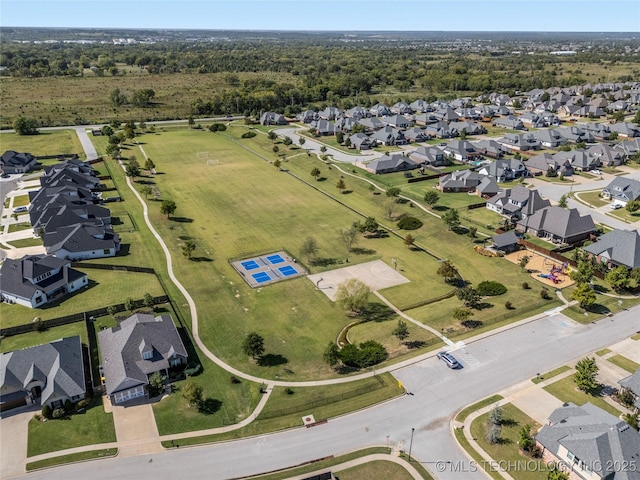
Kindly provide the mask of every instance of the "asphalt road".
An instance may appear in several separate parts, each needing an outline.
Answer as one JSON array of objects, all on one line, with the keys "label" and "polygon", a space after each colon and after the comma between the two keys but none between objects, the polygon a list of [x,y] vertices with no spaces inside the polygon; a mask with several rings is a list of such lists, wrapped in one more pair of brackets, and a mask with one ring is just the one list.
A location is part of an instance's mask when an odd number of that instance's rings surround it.
[{"label": "asphalt road", "polygon": [[225,479],[246,476],[289,466],[371,445],[385,445],[388,434],[391,445],[403,441],[407,450],[411,442],[411,428],[415,429],[412,447],[412,454],[441,480],[473,480],[486,478],[483,473],[469,471],[469,461],[457,446],[450,431],[450,420],[460,408],[548,370],[621,340],[640,330],[640,306],[594,324],[580,325],[559,314],[533,321],[502,333],[477,341],[454,353],[465,365],[461,370],[450,370],[433,358],[400,369],[394,373],[413,395],[407,395],[372,408],[331,420],[326,424],[307,429],[301,428],[278,433],[211,445],[171,450],[160,454],[83,463],[29,474],[30,479],[66,479],[70,478],[121,479],[156,478]]}]

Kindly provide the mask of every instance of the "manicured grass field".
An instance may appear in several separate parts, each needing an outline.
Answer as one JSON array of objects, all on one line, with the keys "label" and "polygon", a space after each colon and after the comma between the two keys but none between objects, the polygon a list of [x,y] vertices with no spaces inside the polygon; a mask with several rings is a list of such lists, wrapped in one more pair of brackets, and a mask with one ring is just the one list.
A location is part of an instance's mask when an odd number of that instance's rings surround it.
[{"label": "manicured grass field", "polygon": [[22,136],[15,133],[2,133],[0,137],[2,144],[2,151],[11,150],[30,153],[35,156],[41,156],[61,154],[77,154],[81,160],[85,158],[84,151],[81,145],[75,130],[67,130],[42,131],[37,135]]},{"label": "manicured grass field", "polygon": [[116,441],[115,430],[111,413],[105,413],[101,397],[93,398],[90,406],[83,414],[73,414],[68,419],[50,420],[41,423],[35,419],[30,420],[28,426],[28,445],[27,456],[34,456],[54,451],[62,450],[85,445],[114,442]]},{"label": "manicured grass field", "polygon": [[77,335],[80,335],[82,344],[87,344],[87,335],[84,322],[77,322],[47,329],[41,332],[35,331],[17,335],[5,337],[0,340],[0,352],[7,352],[26,348],[47,343],[59,339]]},{"label": "manicured grass field", "polygon": [[401,465],[388,461],[384,461],[380,460],[371,462],[344,470],[339,471],[339,476],[340,480],[359,480],[364,478],[372,480],[384,480],[392,478],[398,480],[408,480],[414,478]]},{"label": "manicured grass field", "polygon": [[[488,429],[487,424],[490,412],[485,413],[474,420],[471,426],[471,433],[482,449],[486,451],[494,461],[516,466],[518,462],[536,461],[531,458],[522,456],[518,447],[518,431],[527,424],[531,426],[531,435],[535,434],[540,425],[520,410],[511,404],[507,404],[503,407],[503,420],[502,424],[501,441],[495,444],[491,444],[485,440]],[[544,460],[540,459],[539,463],[540,469],[528,468],[517,469],[517,478],[524,480],[543,480],[547,478],[547,473]],[[511,471],[512,475],[516,472]]]},{"label": "manicured grass field", "polygon": [[534,384],[537,384],[550,379],[567,371],[571,368],[563,364],[563,366],[557,368],[549,372],[540,375],[536,377],[531,380]]},{"label": "manicured grass field", "polygon": [[470,414],[487,406],[498,402],[504,398],[500,395],[494,395],[469,406],[460,411],[456,416],[455,420],[459,422],[463,422]]},{"label": "manicured grass field", "polygon": [[13,201],[13,205],[14,209],[16,207],[28,205],[30,203],[28,195],[20,195],[18,196],[14,196]]},{"label": "manicured grass field", "polygon": [[[142,299],[147,292],[154,296],[159,296],[165,294],[155,275],[121,271],[75,268],[87,274],[89,279],[89,288],[80,290],[58,302],[54,302],[41,308],[33,309],[16,304],[11,305],[4,303],[0,304],[0,318],[2,318],[2,326],[7,327],[31,322],[36,315],[45,320],[104,307],[109,305],[123,303],[127,298]],[[108,259],[100,259],[102,264]]]},{"label": "manicured grass field", "polygon": [[640,364],[628,358],[621,355],[615,355],[607,359],[608,361],[629,372],[629,373],[633,373],[640,368]]},{"label": "manicured grass field", "polygon": [[[640,303],[640,299],[628,299],[630,298],[620,299],[604,295],[596,295],[596,303],[591,306],[589,311],[586,312],[577,305],[570,306],[563,311],[563,313],[579,323],[585,324],[600,320],[611,313],[615,313],[633,306]],[[564,292],[565,298],[571,298],[571,293],[575,287],[571,287],[568,291]],[[617,303],[621,300],[621,304]]]},{"label": "manicured grass field", "polygon": [[603,409],[615,416],[618,416],[622,413],[614,407],[608,404],[602,397],[588,394],[577,389],[573,376],[569,376],[545,387],[544,390],[545,390],[564,402],[572,402],[577,405],[580,406],[588,402],[593,404],[598,407]]},{"label": "manicured grass field", "polygon": [[26,463],[26,470],[29,471],[65,464],[87,460],[113,457],[118,453],[118,449],[113,448],[107,449],[95,450],[60,456],[34,462]]},{"label": "manicured grass field", "polygon": [[4,242],[8,245],[10,245],[16,248],[20,248],[38,246],[42,246],[43,243],[41,239],[37,238],[26,238],[24,239],[20,239],[9,242]]},{"label": "manicured grass field", "polygon": [[28,223],[22,223],[18,224],[10,224],[8,229],[8,233],[10,233],[32,229],[32,226]]}]

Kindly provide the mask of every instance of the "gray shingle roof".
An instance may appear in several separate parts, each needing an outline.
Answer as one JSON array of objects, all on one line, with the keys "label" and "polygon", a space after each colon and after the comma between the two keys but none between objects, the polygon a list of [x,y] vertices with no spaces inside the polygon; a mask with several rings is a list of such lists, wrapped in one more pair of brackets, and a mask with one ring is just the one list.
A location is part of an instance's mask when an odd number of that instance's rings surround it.
[{"label": "gray shingle roof", "polygon": [[494,244],[498,249],[513,245],[518,243],[519,239],[515,231],[512,230],[507,232],[493,236],[492,240]]},{"label": "gray shingle roof", "polygon": [[609,259],[616,264],[625,266],[629,268],[636,268],[640,267],[640,233],[636,230],[629,231],[625,230],[614,230],[600,237],[597,242],[584,247],[584,250],[594,255],[600,256]]},{"label": "gray shingle roof", "polygon": [[[100,345],[107,394],[111,394],[140,385],[148,384],[147,376],[155,372],[169,368],[169,358],[174,355],[186,358],[187,353],[178,333],[172,318],[168,315],[155,316],[148,314],[137,313],[121,322],[119,326],[97,332]],[[152,348],[153,353],[151,359],[143,359],[140,348],[143,342],[147,347]]]},{"label": "gray shingle roof", "polygon": [[623,421],[603,410],[589,403],[579,407],[572,403],[568,403],[554,411],[549,418],[551,424],[543,426],[536,436],[536,440],[552,453],[557,455],[561,445],[602,477],[612,480],[640,480],[640,471],[623,471],[622,464],[634,465],[640,455],[640,434]]},{"label": "gray shingle roof", "polygon": [[621,386],[628,389],[632,391],[635,395],[640,396],[640,367],[631,375],[622,379],[618,382]]},{"label": "gray shingle roof", "polygon": [[595,225],[590,215],[581,216],[576,209],[565,209],[558,206],[551,206],[540,210],[525,219],[517,222],[537,231],[543,231],[554,235],[563,239],[567,239],[576,235],[595,231]]},{"label": "gray shingle roof", "polygon": [[50,343],[11,352],[0,354],[0,390],[10,392],[23,391],[33,381],[39,381],[44,383],[41,395],[41,405],[45,404],[51,399],[62,396],[69,397],[85,394],[85,386],[84,367],[80,337],[76,336],[57,340]]},{"label": "gray shingle roof", "polygon": [[603,190],[603,192],[608,193],[613,198],[628,201],[640,199],[640,182],[630,178],[622,177],[615,177]]}]

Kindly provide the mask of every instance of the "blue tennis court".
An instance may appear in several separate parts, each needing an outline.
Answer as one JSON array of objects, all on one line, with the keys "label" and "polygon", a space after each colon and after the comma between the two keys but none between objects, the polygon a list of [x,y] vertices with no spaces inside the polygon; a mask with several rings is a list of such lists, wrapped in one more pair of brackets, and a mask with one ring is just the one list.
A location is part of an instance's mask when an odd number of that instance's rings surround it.
[{"label": "blue tennis court", "polygon": [[248,271],[251,270],[256,269],[260,267],[256,261],[254,260],[250,260],[246,261],[240,262],[243,268]]},{"label": "blue tennis court", "polygon": [[266,256],[266,259],[273,265],[286,262],[285,261],[280,254],[274,254],[272,255]]},{"label": "blue tennis court", "polygon": [[285,277],[295,275],[298,273],[296,269],[289,265],[281,267],[279,267],[278,270],[281,274],[285,276]]},{"label": "blue tennis court", "polygon": [[259,272],[251,275],[257,283],[261,284],[262,283],[268,282],[272,280],[271,276],[266,272]]}]

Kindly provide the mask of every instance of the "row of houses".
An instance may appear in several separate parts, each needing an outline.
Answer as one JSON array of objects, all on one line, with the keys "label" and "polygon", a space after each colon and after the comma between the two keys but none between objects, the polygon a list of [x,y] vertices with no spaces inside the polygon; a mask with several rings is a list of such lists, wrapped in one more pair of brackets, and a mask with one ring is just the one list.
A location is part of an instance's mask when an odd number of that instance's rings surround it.
[{"label": "row of houses", "polygon": [[[147,395],[150,376],[157,372],[167,377],[171,369],[186,366],[188,355],[172,318],[168,315],[154,316],[150,314],[137,313],[121,322],[115,327],[98,331],[98,342],[100,346],[102,379],[106,393],[114,404]],[[25,405],[35,404],[53,409],[62,408],[67,401],[74,403],[84,398],[92,387],[88,374],[88,362],[79,335],[20,350],[0,354],[0,412]]]}]

